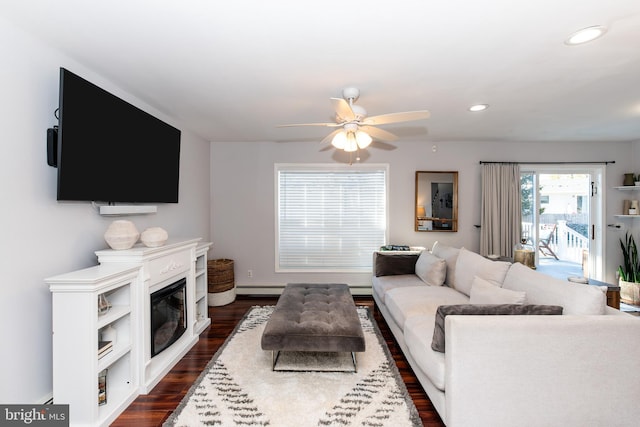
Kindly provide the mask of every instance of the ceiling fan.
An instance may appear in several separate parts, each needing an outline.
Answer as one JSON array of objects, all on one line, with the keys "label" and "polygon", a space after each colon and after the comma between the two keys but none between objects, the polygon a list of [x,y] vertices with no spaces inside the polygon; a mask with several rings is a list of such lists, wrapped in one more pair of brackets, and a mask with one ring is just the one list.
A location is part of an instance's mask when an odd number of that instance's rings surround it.
[{"label": "ceiling fan", "polygon": [[294,124],[281,125],[277,127],[322,126],[336,128],[323,139],[321,143],[331,142],[334,147],[350,152],[365,148],[370,145],[373,139],[385,141],[395,141],[397,136],[385,130],[378,128],[375,126],[426,119],[430,117],[429,111],[424,110],[392,113],[368,117],[365,109],[353,103],[359,98],[359,88],[349,87],[342,90],[343,98],[329,98],[335,111],[335,122]]}]

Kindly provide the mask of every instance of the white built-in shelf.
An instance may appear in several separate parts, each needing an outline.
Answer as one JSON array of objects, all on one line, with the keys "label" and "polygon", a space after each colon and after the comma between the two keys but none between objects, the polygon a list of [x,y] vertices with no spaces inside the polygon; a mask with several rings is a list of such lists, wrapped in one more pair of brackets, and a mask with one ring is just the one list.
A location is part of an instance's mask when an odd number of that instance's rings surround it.
[{"label": "white built-in shelf", "polygon": [[195,273],[195,316],[193,328],[195,333],[199,334],[211,324],[211,320],[208,314],[208,288],[207,265],[207,253],[211,244],[212,243],[200,243],[196,248]]},{"label": "white built-in shelf", "polygon": [[132,348],[130,344],[124,345],[115,343],[116,345],[113,350],[98,360],[98,372],[108,368],[120,359],[130,353]]},{"label": "white built-in shelf", "polygon": [[[52,293],[53,341],[53,402],[70,405],[70,425],[107,426],[141,393],[148,393],[197,341],[200,333],[211,324],[207,302],[207,253],[211,244],[202,242],[198,239],[171,240],[161,247],[149,248],[139,244],[127,250],[102,250],[96,252],[100,265],[44,279]],[[150,294],[182,278],[186,279],[188,325],[184,334],[173,344],[152,358],[150,347]],[[97,349],[99,341],[109,325],[116,333],[113,348],[100,358]],[[106,368],[107,374],[106,404],[100,405],[98,401],[98,375]],[[98,313],[98,300],[102,294],[111,306],[105,314]]]},{"label": "white built-in shelf", "polygon": [[[54,403],[69,404],[71,409],[69,421],[71,425],[108,426],[139,395],[139,385],[136,365],[139,337],[136,328],[135,289],[139,283],[140,266],[97,266],[45,279],[52,293],[53,353],[53,393]],[[102,331],[109,325],[116,331],[116,338],[111,351],[100,358],[97,351]],[[98,375],[107,369],[107,396],[105,405],[98,405]],[[105,314],[98,314],[98,298],[103,294],[112,306]]]},{"label": "white built-in shelf", "polygon": [[111,308],[106,314],[98,316],[97,328],[101,328],[113,323],[123,317],[130,313],[131,309],[130,305],[116,305],[111,307]]},{"label": "white built-in shelf", "polygon": [[[619,186],[613,187],[614,189],[624,191],[636,191],[640,190],[640,186],[634,186],[636,185],[632,186]],[[615,214],[614,217],[619,218],[635,218],[640,217],[640,215],[636,214],[637,215],[621,214]]]}]

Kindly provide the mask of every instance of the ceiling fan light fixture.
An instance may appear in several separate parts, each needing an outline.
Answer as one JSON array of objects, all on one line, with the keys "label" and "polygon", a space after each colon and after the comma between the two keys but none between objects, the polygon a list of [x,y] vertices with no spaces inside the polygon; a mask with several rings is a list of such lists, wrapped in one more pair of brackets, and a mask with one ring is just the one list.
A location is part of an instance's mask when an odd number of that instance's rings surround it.
[{"label": "ceiling fan light fixture", "polygon": [[431,113],[425,110],[390,113],[368,117],[367,112],[363,107],[354,104],[360,94],[358,88],[348,87],[343,90],[343,98],[329,98],[335,114],[335,122],[306,123],[278,125],[278,127],[311,126],[318,126],[335,128],[321,140],[323,144],[331,141],[332,146],[346,152],[353,152],[370,146],[374,139],[382,141],[395,141],[398,137],[392,133],[376,127],[382,125],[428,119]]},{"label": "ceiling fan light fixture", "polygon": [[347,141],[347,136],[345,132],[341,131],[334,136],[332,140],[332,144],[335,148],[339,149],[343,149],[346,147]]},{"label": "ceiling fan light fixture", "polygon": [[355,132],[355,136],[357,144],[360,149],[363,149],[367,147],[371,144],[372,140],[371,136],[365,132],[359,130]]},{"label": "ceiling fan light fixture", "polygon": [[603,36],[607,32],[607,28],[603,26],[597,25],[584,28],[573,33],[565,40],[564,44],[571,46],[583,44],[594,40]]},{"label": "ceiling fan light fixture", "polygon": [[343,149],[344,149],[345,152],[353,152],[357,150],[358,146],[355,135],[353,132],[349,132],[346,137],[346,143]]}]

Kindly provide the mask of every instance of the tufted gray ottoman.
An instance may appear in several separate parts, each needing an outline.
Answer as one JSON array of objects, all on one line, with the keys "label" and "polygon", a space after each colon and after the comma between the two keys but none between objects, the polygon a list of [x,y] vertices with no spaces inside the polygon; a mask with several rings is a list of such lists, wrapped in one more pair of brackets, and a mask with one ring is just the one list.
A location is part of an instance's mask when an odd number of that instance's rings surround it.
[{"label": "tufted gray ottoman", "polygon": [[354,301],[346,284],[288,284],[279,298],[275,309],[265,327],[261,341],[262,350],[271,350],[273,354],[273,367],[274,371],[280,351],[337,352],[351,352],[355,370],[357,370],[355,352],[365,352],[365,343],[364,336]]}]

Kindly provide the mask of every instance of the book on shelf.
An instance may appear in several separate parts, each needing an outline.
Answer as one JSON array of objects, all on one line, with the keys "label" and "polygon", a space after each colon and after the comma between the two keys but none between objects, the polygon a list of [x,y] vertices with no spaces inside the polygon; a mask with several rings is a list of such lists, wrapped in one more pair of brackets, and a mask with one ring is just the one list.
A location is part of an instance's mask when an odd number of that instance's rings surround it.
[{"label": "book on shelf", "polygon": [[108,353],[113,349],[113,342],[111,341],[99,341],[98,344],[98,358],[102,357]]},{"label": "book on shelf", "polygon": [[99,406],[105,405],[107,402],[107,369],[103,369],[98,375],[98,402]]}]

